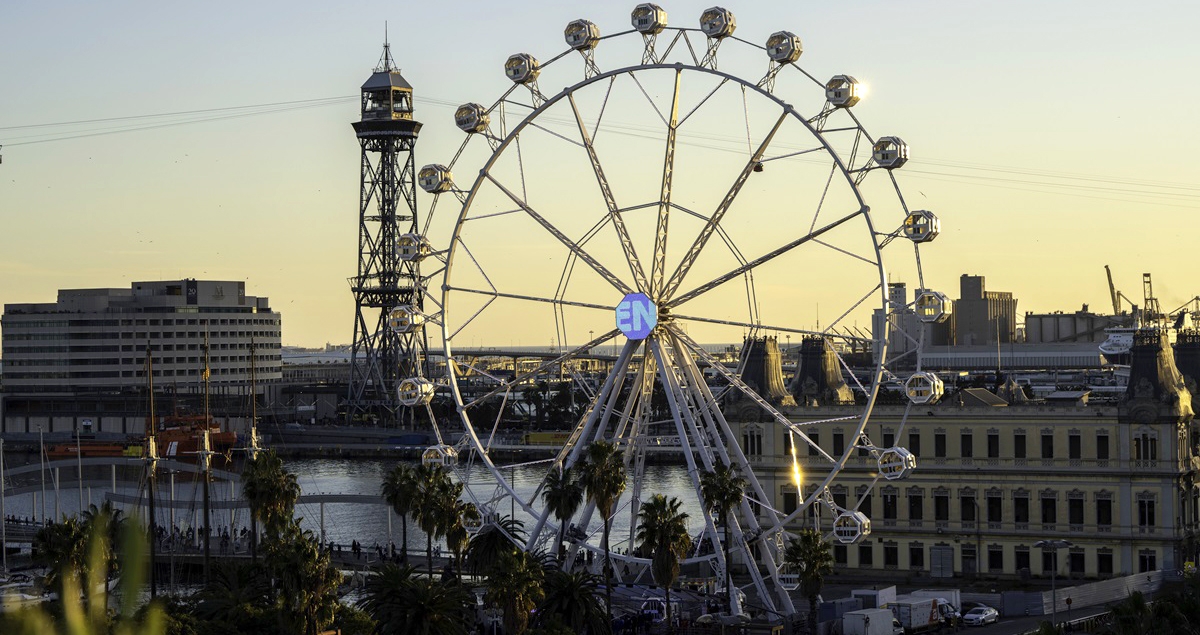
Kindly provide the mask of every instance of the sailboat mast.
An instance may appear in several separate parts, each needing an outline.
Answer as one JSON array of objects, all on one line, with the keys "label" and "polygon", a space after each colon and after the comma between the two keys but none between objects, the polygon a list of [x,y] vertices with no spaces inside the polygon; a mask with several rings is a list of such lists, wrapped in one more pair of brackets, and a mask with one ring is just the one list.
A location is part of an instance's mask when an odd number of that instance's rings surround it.
[{"label": "sailboat mast", "polygon": [[156,415],[151,348],[148,342],[146,349],[147,361],[147,372],[149,392],[149,417],[146,435],[146,463],[148,471],[147,478],[150,545],[150,586],[152,599],[157,596],[156,544],[157,538],[156,512],[155,507],[156,465],[157,458],[156,439]]},{"label": "sailboat mast", "polygon": [[206,320],[204,346],[204,368],[203,373],[205,418],[200,455],[203,467],[203,513],[204,517],[202,534],[203,542],[203,569],[204,579],[206,586],[210,581],[210,482],[211,478],[210,467],[210,423],[211,419],[209,398],[210,394],[209,342],[208,325]]}]

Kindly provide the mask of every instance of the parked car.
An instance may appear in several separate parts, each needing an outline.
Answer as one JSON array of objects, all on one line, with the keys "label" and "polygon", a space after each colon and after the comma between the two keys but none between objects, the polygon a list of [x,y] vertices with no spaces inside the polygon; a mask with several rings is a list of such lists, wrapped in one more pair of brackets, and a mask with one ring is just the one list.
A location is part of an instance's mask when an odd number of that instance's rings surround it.
[{"label": "parked car", "polygon": [[996,609],[986,606],[977,606],[965,614],[962,619],[965,624],[970,625],[981,626],[986,624],[998,622],[999,618],[999,614]]}]

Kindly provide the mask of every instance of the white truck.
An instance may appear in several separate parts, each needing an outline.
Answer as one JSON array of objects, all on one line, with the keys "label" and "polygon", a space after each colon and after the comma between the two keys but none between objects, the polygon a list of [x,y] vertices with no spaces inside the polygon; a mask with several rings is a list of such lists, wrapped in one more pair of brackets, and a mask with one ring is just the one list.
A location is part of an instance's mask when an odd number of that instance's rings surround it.
[{"label": "white truck", "polygon": [[961,592],[957,589],[923,589],[908,593],[912,597],[933,598],[939,600],[939,608],[946,626],[957,625],[961,622],[962,614]]},{"label": "white truck", "polygon": [[941,604],[938,599],[915,597],[909,595],[900,596],[889,604],[889,608],[904,630],[905,635],[937,631],[941,630],[943,625]]},{"label": "white truck", "polygon": [[887,609],[862,609],[842,614],[842,635],[904,635],[904,629],[895,618],[891,611]]}]

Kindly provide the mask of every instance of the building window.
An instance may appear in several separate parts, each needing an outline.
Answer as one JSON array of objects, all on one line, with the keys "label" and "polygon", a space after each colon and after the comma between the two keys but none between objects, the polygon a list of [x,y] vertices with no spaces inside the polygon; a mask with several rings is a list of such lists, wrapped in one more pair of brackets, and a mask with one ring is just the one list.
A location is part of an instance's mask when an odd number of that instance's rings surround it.
[{"label": "building window", "polygon": [[1002,500],[999,492],[989,492],[987,496],[987,508],[988,522],[997,524],[1002,522]]},{"label": "building window", "polygon": [[977,554],[975,545],[966,544],[961,545],[962,573],[967,574],[973,574],[977,572]]},{"label": "building window", "polygon": [[898,568],[898,545],[895,543],[884,543],[884,564],[885,568]]},{"label": "building window", "polygon": [[1000,442],[998,433],[989,433],[987,436],[987,454],[988,458],[998,458],[1000,455]]},{"label": "building window", "polygon": [[1069,524],[1077,526],[1082,526],[1084,522],[1084,500],[1081,498],[1072,498],[1068,500],[1068,520]]},{"label": "building window", "polygon": [[960,500],[961,512],[961,520],[964,522],[976,522],[976,508],[977,504],[974,494],[969,495],[963,495]]},{"label": "building window", "polygon": [[945,458],[947,455],[946,440],[946,436],[944,432],[935,433],[934,441],[935,445],[934,452],[935,458]]},{"label": "building window", "polygon": [[1014,522],[1019,523],[1029,523],[1029,501],[1028,494],[1014,495]]},{"label": "building window", "polygon": [[1082,576],[1085,572],[1085,555],[1083,549],[1073,548],[1068,555],[1068,569],[1070,574],[1074,576]]},{"label": "building window", "polygon": [[1139,552],[1139,572],[1143,573],[1157,570],[1157,558],[1155,550],[1144,549]]},{"label": "building window", "polygon": [[866,486],[859,486],[855,492],[856,499],[858,503],[856,509],[860,511],[869,517],[873,516],[872,505],[872,497]]},{"label": "building window", "polygon": [[1019,431],[1014,434],[1014,458],[1019,459],[1026,459],[1026,436],[1023,431]]},{"label": "building window", "polygon": [[999,573],[1003,572],[1004,567],[1003,558],[1003,547],[1000,545],[989,545],[988,550],[988,568],[989,572]]},{"label": "building window", "polygon": [[894,433],[890,432],[884,432],[883,435],[883,448],[889,448],[894,447],[895,443],[895,437]]},{"label": "building window", "polygon": [[890,491],[884,490],[882,494],[883,504],[883,518],[886,520],[896,520],[898,511],[898,496],[895,490]]},{"label": "building window", "polygon": [[808,432],[808,437],[812,440],[808,447],[808,456],[820,456],[819,447],[819,432]]},{"label": "building window", "polygon": [[1111,529],[1112,523],[1112,499],[1104,498],[1095,500],[1096,508],[1096,521],[1098,526],[1102,528],[1107,528]]},{"label": "building window", "polygon": [[1029,548],[1025,546],[1019,546],[1014,549],[1015,561],[1015,566],[1018,573],[1024,570],[1028,572],[1031,565]]},{"label": "building window", "polygon": [[1110,457],[1109,442],[1109,437],[1107,431],[1102,431],[1097,435],[1096,444],[1096,458],[1099,460],[1108,460]]},{"label": "building window", "polygon": [[1054,438],[1052,433],[1043,432],[1041,439],[1041,458],[1046,459],[1054,459]]},{"label": "building window", "polygon": [[964,458],[969,458],[973,457],[973,434],[969,431],[965,431],[961,433],[961,456]]},{"label": "building window", "polygon": [[1141,531],[1153,531],[1156,524],[1156,504],[1152,497],[1144,495],[1139,495],[1138,506],[1138,524]]},{"label": "building window", "polygon": [[784,514],[791,514],[798,508],[798,496],[797,492],[791,491],[783,491],[783,510]]},{"label": "building window", "polygon": [[1057,550],[1047,549],[1042,549],[1042,575],[1057,574]]},{"label": "building window", "polygon": [[910,520],[920,521],[923,520],[923,491],[918,488],[912,488],[907,493],[909,504],[908,516]]},{"label": "building window", "polygon": [[949,520],[949,497],[948,493],[935,492],[934,496],[935,516],[935,521],[945,522]]},{"label": "building window", "polygon": [[1077,460],[1082,458],[1081,437],[1079,433],[1075,432],[1068,436],[1068,459]]},{"label": "building window", "polygon": [[837,486],[832,489],[832,495],[835,507],[846,509],[847,494],[844,486]]},{"label": "building window", "polygon": [[923,543],[910,543],[909,553],[910,569],[924,569],[925,565],[925,556]]},{"label": "building window", "polygon": [[832,455],[835,457],[841,457],[845,450],[844,439],[844,434],[840,432],[835,432],[832,436],[833,440]]},{"label": "building window", "polygon": [[1143,432],[1142,434],[1134,436],[1134,456],[1135,460],[1157,460],[1157,440],[1156,435]]},{"label": "building window", "polygon": [[1100,576],[1111,576],[1113,573],[1113,557],[1111,549],[1105,548],[1100,548],[1097,553],[1097,571]]},{"label": "building window", "polygon": [[743,449],[746,455],[751,456],[762,456],[762,429],[757,426],[753,426],[746,429],[743,433]]},{"label": "building window", "polygon": [[873,546],[868,543],[859,545],[858,550],[858,562],[860,567],[873,567]]},{"label": "building window", "polygon": [[848,559],[848,551],[846,545],[833,545],[833,553],[835,564],[843,566],[847,565]]},{"label": "building window", "polygon": [[1052,525],[1057,522],[1056,518],[1057,502],[1055,498],[1044,494],[1041,500],[1041,521],[1043,524]]},{"label": "building window", "polygon": [[909,444],[908,448],[911,453],[919,457],[921,453],[920,446],[920,435],[919,431],[911,431],[909,435]]}]

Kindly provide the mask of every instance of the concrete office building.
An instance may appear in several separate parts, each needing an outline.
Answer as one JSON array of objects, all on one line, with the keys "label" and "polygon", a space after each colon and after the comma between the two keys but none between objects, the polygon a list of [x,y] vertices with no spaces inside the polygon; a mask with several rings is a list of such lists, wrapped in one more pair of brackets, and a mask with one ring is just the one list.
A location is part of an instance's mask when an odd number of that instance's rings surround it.
[{"label": "concrete office building", "polygon": [[267,297],[246,296],[245,282],[186,280],[133,283],[130,288],[60,290],[55,303],[6,304],[0,324],[4,362],[4,432],[77,430],[83,420],[93,421],[97,431],[140,432],[147,407],[136,398],[149,384],[146,374],[146,348],[153,354],[153,375],[156,391],[194,394],[202,392],[206,336],[211,392],[219,396],[244,391],[250,382],[251,344],[255,349],[255,376],[260,387],[281,380],[280,314],[272,310]]}]

